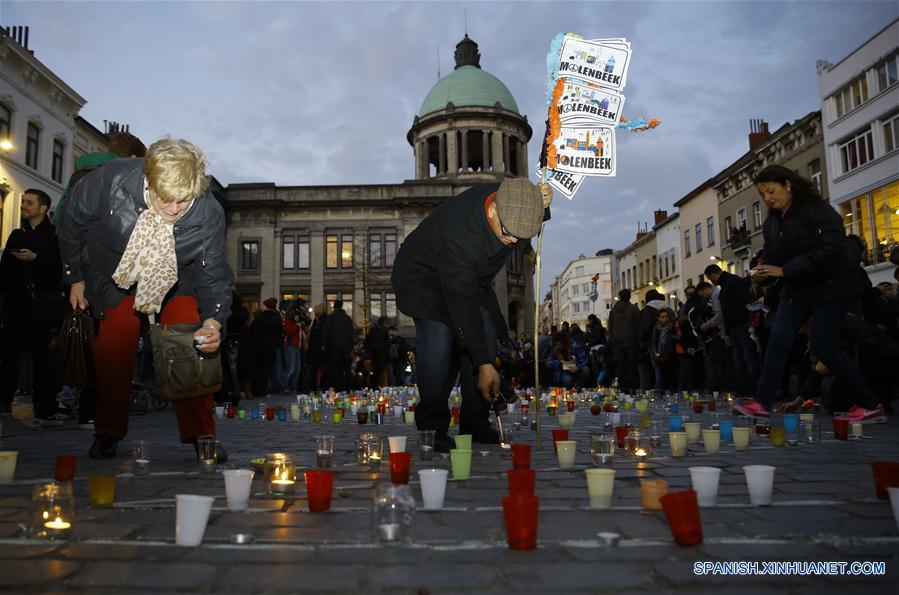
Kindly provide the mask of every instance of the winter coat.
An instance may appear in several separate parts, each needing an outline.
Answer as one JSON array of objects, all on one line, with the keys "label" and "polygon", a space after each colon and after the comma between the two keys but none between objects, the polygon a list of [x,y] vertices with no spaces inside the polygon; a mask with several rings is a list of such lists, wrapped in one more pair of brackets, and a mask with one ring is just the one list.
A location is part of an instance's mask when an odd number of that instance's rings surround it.
[{"label": "winter coat", "polygon": [[668,309],[671,314],[671,320],[674,320],[674,314],[666,302],[662,300],[650,300],[646,305],[640,314],[640,328],[639,332],[640,346],[644,349],[649,350],[651,344],[653,331],[655,327],[659,312],[664,309]]},{"label": "winter coat", "polygon": [[[62,273],[58,243],[55,227],[45,218],[34,230],[26,221],[23,227],[12,231],[7,240],[0,262],[0,292],[4,294],[3,307],[10,312],[22,312],[28,309],[32,295],[27,285],[33,284],[36,291],[59,291]],[[14,256],[13,251],[26,248],[36,254],[37,258],[32,261],[24,261]]]},{"label": "winter coat", "polygon": [[729,335],[734,328],[747,327],[751,316],[745,305],[754,301],[749,280],[732,274],[724,270],[720,275],[718,283],[721,288],[720,297],[719,297],[724,318],[725,333]]},{"label": "winter coat", "polygon": [[608,322],[608,331],[607,336],[609,344],[620,343],[620,344],[637,345],[639,338],[639,327],[640,313],[636,306],[628,302],[620,300],[615,303],[610,312]]},{"label": "winter coat", "polygon": [[323,332],[323,340],[326,351],[341,349],[349,350],[353,345],[355,341],[355,331],[352,320],[343,309],[335,309],[325,320]]}]

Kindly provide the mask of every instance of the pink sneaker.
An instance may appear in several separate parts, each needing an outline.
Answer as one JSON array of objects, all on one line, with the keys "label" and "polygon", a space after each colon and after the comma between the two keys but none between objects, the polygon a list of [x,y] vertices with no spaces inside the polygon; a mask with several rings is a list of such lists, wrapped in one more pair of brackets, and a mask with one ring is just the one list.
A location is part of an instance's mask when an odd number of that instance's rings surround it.
[{"label": "pink sneaker", "polygon": [[883,405],[879,404],[875,409],[867,409],[857,406],[853,407],[848,413],[834,419],[845,420],[852,422],[856,422],[864,424],[885,423],[887,419]]},{"label": "pink sneaker", "polygon": [[757,401],[747,401],[745,403],[734,405],[733,409],[744,415],[752,417],[770,417],[770,412]]}]

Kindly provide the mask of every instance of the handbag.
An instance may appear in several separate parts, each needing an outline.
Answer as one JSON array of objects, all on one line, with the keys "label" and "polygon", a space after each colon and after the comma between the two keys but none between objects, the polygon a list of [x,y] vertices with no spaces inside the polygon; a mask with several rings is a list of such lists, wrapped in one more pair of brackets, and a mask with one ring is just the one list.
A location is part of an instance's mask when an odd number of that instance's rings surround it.
[{"label": "handbag", "polygon": [[150,327],[150,341],[153,353],[154,376],[156,387],[155,392],[158,397],[168,401],[176,401],[194,398],[215,393],[220,391],[223,379],[220,353],[205,354],[197,350],[194,341],[194,332],[201,328],[200,323],[167,325],[157,324],[151,318]]},{"label": "handbag", "polygon": [[95,376],[95,369],[92,348],[95,335],[95,328],[93,319],[82,310],[75,310],[64,317],[59,336],[59,357],[58,378],[60,385],[79,386],[86,386],[93,383]]}]

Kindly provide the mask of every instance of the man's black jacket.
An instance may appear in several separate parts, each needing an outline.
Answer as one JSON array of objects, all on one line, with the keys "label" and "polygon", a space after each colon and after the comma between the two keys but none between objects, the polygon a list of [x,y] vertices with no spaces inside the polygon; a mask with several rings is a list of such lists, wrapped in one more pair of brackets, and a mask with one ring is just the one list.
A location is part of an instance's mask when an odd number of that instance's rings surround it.
[{"label": "man's black jacket", "polygon": [[723,270],[718,280],[718,284],[721,288],[720,297],[721,308],[724,319],[725,332],[729,335],[732,329],[747,325],[750,319],[749,312],[745,306],[754,300],[749,279],[740,277]]},{"label": "man's black jacket", "polygon": [[396,256],[391,280],[397,295],[397,305],[402,312],[413,318],[439,321],[449,326],[461,347],[467,351],[474,367],[490,363],[480,308],[485,307],[492,313],[500,339],[509,336],[491,282],[505,264],[514,248],[502,244],[490,227],[485,212],[486,199],[499,188],[499,183],[477,185],[440,205],[406,238]]},{"label": "man's black jacket", "polygon": [[324,323],[323,334],[323,341],[326,350],[339,349],[348,349],[352,347],[355,342],[355,331],[352,320],[343,309],[335,309],[332,313],[327,316]]},{"label": "man's black jacket", "polygon": [[[34,230],[26,221],[22,228],[12,231],[7,241],[0,263],[0,289],[4,294],[4,307],[11,310],[21,311],[28,305],[31,295],[26,286],[32,282],[37,290],[60,290],[62,267],[55,228],[46,217]],[[36,254],[37,258],[32,261],[24,261],[14,256],[13,251],[26,248]]]}]

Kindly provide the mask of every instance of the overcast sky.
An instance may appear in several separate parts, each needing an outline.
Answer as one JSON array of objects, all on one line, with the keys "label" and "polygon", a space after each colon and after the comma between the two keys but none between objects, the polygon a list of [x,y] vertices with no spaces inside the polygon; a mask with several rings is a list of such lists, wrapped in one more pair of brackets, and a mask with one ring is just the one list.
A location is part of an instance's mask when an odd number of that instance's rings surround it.
[{"label": "overcast sky", "polygon": [[637,134],[619,131],[617,178],[588,178],[572,203],[558,196],[544,240],[543,292],[571,259],[607,247],[621,249],[634,239],[638,221],[651,221],[654,208],[673,209],[672,203],[746,152],[750,118],[764,118],[773,129],[821,107],[814,62],[821,58],[835,63],[898,16],[897,1],[769,2],[313,2],[20,2],[0,0],[0,24],[30,26],[30,45],[36,56],[88,101],[81,114],[100,129],[104,119],[125,122],[148,144],[164,134],[187,138],[209,153],[212,173],[223,183],[263,181],[284,185],[395,183],[413,177],[413,154],[405,136],[426,94],[437,81],[437,46],[443,76],[452,70],[454,48],[465,32],[466,8],[469,34],[480,46],[481,66],[506,84],[536,132],[528,147],[532,162],[538,156],[546,111],[545,56],[555,33],[572,31],[589,38],[627,37],[634,51],[628,76],[626,117],[660,117],[664,123],[653,131]]}]

